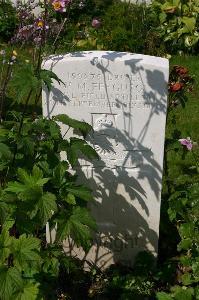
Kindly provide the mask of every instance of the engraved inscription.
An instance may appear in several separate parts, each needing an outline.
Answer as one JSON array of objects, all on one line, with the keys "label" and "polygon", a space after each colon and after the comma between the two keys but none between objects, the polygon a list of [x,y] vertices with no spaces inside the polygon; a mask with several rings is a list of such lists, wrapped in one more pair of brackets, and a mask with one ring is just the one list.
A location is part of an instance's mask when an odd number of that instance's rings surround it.
[{"label": "engraved inscription", "polygon": [[149,109],[151,106],[150,99],[148,100],[144,99],[144,88],[139,74],[126,73],[119,74],[107,72],[102,73],[98,72],[67,72],[65,76],[65,86],[63,92],[68,100],[63,103],[63,105],[70,106],[86,106],[95,108],[120,108],[125,110],[133,108],[140,109]]}]

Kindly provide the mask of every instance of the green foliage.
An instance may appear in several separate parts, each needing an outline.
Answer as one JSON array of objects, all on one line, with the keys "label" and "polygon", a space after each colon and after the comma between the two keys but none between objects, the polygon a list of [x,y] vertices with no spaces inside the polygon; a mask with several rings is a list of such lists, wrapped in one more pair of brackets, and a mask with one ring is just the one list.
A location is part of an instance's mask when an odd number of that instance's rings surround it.
[{"label": "green foliage", "polygon": [[8,0],[1,0],[0,3],[0,40],[1,42],[6,41],[8,41],[12,36],[16,27],[17,23],[16,11],[14,7],[12,6],[12,2]]},{"label": "green foliage", "polygon": [[[167,209],[170,222],[172,222],[176,229],[177,239],[177,251],[175,259],[177,264],[174,279],[167,285],[163,291],[158,292],[156,296],[158,300],[175,300],[184,299],[193,300],[198,299],[198,291],[199,277],[198,271],[199,249],[199,240],[198,236],[199,230],[199,216],[198,212],[199,206],[199,181],[197,165],[198,167],[198,148],[193,145],[192,149],[188,150],[185,146],[180,145],[178,139],[182,137],[176,122],[176,115],[179,103],[182,105],[182,109],[186,109],[187,101],[186,94],[192,90],[189,84],[194,82],[188,73],[187,68],[177,65],[175,65],[171,72],[171,78],[170,88],[171,92],[169,104],[168,121],[172,120],[172,127],[171,138],[166,140],[165,168],[167,183]],[[169,172],[168,171],[168,157],[171,152],[178,154],[182,162],[189,154],[191,158],[187,167],[183,169],[182,175],[171,181]],[[183,82],[182,86],[179,90],[175,91],[175,86],[176,82],[181,83]],[[178,100],[178,104],[177,105],[175,101]]]},{"label": "green foliage", "polygon": [[[61,38],[60,51],[70,51],[70,46],[73,42],[73,49],[78,50],[101,50],[124,51],[128,51],[136,53],[146,53],[154,55],[157,53],[160,54],[164,53],[164,47],[155,29],[159,22],[158,17],[150,6],[143,4],[134,4],[127,1],[109,0],[103,1],[99,0],[95,1],[90,0],[85,2],[85,6],[82,10],[80,14],[72,12],[70,30],[67,27]],[[96,29],[92,27],[92,19],[96,17],[102,22],[100,28]]]},{"label": "green foliage", "polygon": [[[95,223],[86,206],[87,201],[92,201],[91,191],[85,186],[76,184],[77,177],[70,174],[69,169],[71,158],[68,154],[75,152],[75,160],[72,161],[74,166],[80,154],[74,146],[75,142],[79,144],[79,150],[90,159],[97,157],[96,153],[83,139],[73,138],[69,140],[64,140],[61,134],[59,125],[54,120],[39,118],[34,122],[26,115],[19,137],[20,119],[16,122],[8,113],[8,119],[3,121],[1,129],[11,131],[7,138],[2,138],[2,142],[0,162],[3,167],[1,173],[2,183],[0,207],[2,211],[0,242],[0,265],[2,269],[1,276],[1,299],[11,300],[13,296],[18,299],[42,299],[42,283],[44,279],[43,274],[50,272],[57,279],[59,275],[59,261],[65,256],[60,248],[56,255],[53,248],[45,241],[45,228],[48,221],[51,227],[57,226],[56,244],[61,245],[62,241],[70,236],[77,245],[87,249],[92,238],[91,231],[96,229]],[[63,115],[56,120],[63,121],[73,128],[81,130],[85,135],[92,128],[88,124],[71,119],[67,116]],[[66,152],[66,161],[61,161],[60,152]]]},{"label": "green foliage", "polygon": [[198,16],[199,10],[199,5],[198,1],[165,0],[165,1],[153,1],[153,7],[156,12],[159,16],[160,24],[158,30],[165,43],[168,44],[168,47],[172,47],[173,51],[177,50],[181,50],[183,51],[187,49],[192,50],[197,49],[199,40],[199,34],[198,30],[199,20]]},{"label": "green foliage", "polygon": [[56,75],[55,73],[49,70],[42,69],[40,70],[35,69],[33,65],[30,63],[24,62],[26,63],[18,61],[21,64],[19,68],[17,68],[12,78],[12,80],[10,80],[10,88],[14,90],[15,92],[15,98],[17,103],[21,103],[25,104],[29,100],[30,96],[34,96],[38,94],[44,84],[46,86],[48,90],[50,90],[52,86],[53,80],[58,82],[59,84],[63,83]]},{"label": "green foliage", "polygon": [[[38,116],[33,119],[28,107],[29,101],[37,98],[44,83],[49,91],[54,81],[63,82],[51,71],[43,70],[28,63],[22,64],[19,59],[18,68],[14,69],[9,87],[14,90],[14,98],[9,109],[5,111],[0,127],[0,267],[0,300],[7,300],[17,299],[22,300],[57,299],[58,295],[57,289],[60,284],[61,272],[70,273],[71,269],[75,269],[77,264],[71,260],[70,264],[61,244],[64,239],[71,237],[76,245],[88,249],[92,239],[92,231],[96,229],[96,225],[87,208],[87,202],[93,199],[91,190],[85,186],[77,183],[77,175],[70,171],[75,166],[82,155],[89,160],[98,158],[97,154],[84,138],[74,137],[67,139],[61,133],[59,122],[77,131],[85,137],[93,129],[89,124],[72,119],[66,115],[59,115],[53,119],[48,119]],[[46,226],[47,222],[51,229],[56,227],[56,239],[54,243],[47,243],[46,236]],[[19,105],[20,111],[10,110]],[[60,159],[65,151],[65,158]],[[0,101],[5,100],[0,96]]]}]

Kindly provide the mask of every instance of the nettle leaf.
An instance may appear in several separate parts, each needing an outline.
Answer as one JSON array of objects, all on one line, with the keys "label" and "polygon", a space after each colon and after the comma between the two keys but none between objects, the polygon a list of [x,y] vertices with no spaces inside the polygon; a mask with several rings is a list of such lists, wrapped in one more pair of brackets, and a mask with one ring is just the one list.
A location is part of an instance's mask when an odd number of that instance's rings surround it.
[{"label": "nettle leaf", "polygon": [[38,214],[40,218],[43,225],[45,225],[50,218],[52,217],[53,213],[57,211],[56,197],[54,194],[47,192],[48,193],[44,193],[36,205],[36,209],[38,210]]},{"label": "nettle leaf", "polygon": [[67,157],[72,166],[74,166],[77,162],[79,155],[80,152],[86,157],[89,159],[98,159],[99,157],[96,151],[84,140],[76,138],[71,138],[69,147],[67,149]]},{"label": "nettle leaf", "polygon": [[92,130],[92,126],[89,124],[85,122],[80,121],[70,118],[68,115],[64,114],[60,114],[52,118],[55,119],[53,120],[60,122],[73,128],[73,129],[77,129],[85,136]]},{"label": "nettle leaf", "polygon": [[21,290],[14,294],[14,295],[13,299],[18,300],[38,300],[39,290],[39,284],[27,283]]},{"label": "nettle leaf", "polygon": [[12,242],[12,237],[10,237],[8,230],[7,231],[4,227],[0,235],[0,261],[3,265],[6,259],[7,259],[11,252],[12,246],[11,248]]},{"label": "nettle leaf", "polygon": [[25,192],[27,188],[26,187],[24,184],[20,183],[15,181],[16,182],[9,182],[7,188],[6,187],[5,191],[16,193],[16,194]]},{"label": "nettle leaf", "polygon": [[26,200],[33,199],[33,198],[38,199],[42,194],[42,189],[43,185],[47,183],[49,179],[50,178],[43,178],[43,173],[40,169],[39,167],[35,166],[33,168],[32,174],[28,174],[28,172],[24,169],[19,168],[18,171],[18,175],[19,179],[22,183],[16,181],[14,182],[9,182],[7,188],[4,190],[18,194],[22,200]]},{"label": "nettle leaf", "polygon": [[65,175],[68,168],[68,163],[64,161],[61,162],[57,165],[53,171],[53,178],[51,180],[56,187],[60,187],[62,185],[66,182],[66,177]]},{"label": "nettle leaf", "polygon": [[30,91],[35,92],[37,92],[41,84],[36,75],[35,76],[34,67],[30,64],[26,64],[19,68],[18,68],[13,77],[11,81],[11,84],[14,89],[16,92],[16,99],[18,103],[23,103],[24,100],[30,92]]},{"label": "nettle leaf", "polygon": [[49,275],[50,273],[53,276],[58,276],[59,272],[59,270],[60,262],[58,258],[54,257],[46,257],[43,264],[43,271]]},{"label": "nettle leaf", "polygon": [[84,186],[74,186],[70,185],[72,186],[65,187],[65,190],[77,197],[86,201],[90,201],[94,199],[93,198],[92,193],[90,189]]},{"label": "nettle leaf", "polygon": [[96,224],[94,220],[86,208],[78,207],[74,207],[76,208],[73,208],[71,216],[67,219],[63,212],[61,219],[58,219],[57,230],[57,237],[56,237],[59,241],[63,241],[65,239],[70,235],[77,245],[77,246],[81,246],[86,249],[90,245],[91,235],[91,229],[95,230],[96,228]]},{"label": "nettle leaf", "polygon": [[61,139],[61,135],[60,126],[55,122],[51,120],[49,120],[49,129],[51,137],[51,138],[55,139],[59,139],[57,140]]},{"label": "nettle leaf", "polygon": [[39,254],[40,248],[40,240],[36,238],[32,237],[26,236],[26,234],[22,234],[18,239],[14,239],[13,242],[12,255],[13,253],[14,262],[15,266],[19,269],[24,269],[28,266],[33,264],[33,263],[37,262],[41,259]]},{"label": "nettle leaf", "polygon": [[0,267],[0,299],[3,300],[7,300],[12,299],[13,294],[18,290],[20,290],[23,285],[23,281],[21,275],[21,274],[17,268],[16,267],[12,267],[8,268],[4,266]]},{"label": "nettle leaf", "polygon": [[65,85],[63,81],[59,78],[58,77],[54,72],[50,70],[42,69],[39,74],[39,77],[43,82],[46,86],[48,90],[49,91],[50,91],[52,87],[53,79],[59,83],[59,84],[61,83]]}]

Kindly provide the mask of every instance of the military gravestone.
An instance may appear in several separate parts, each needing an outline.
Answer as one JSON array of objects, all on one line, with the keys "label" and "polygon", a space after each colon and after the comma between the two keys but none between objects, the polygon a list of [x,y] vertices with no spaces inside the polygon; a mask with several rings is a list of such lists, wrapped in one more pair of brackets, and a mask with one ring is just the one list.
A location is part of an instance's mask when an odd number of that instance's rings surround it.
[{"label": "military gravestone", "polygon": [[[168,60],[163,58],[127,53],[99,51],[71,53],[63,56],[51,56],[44,63],[44,68],[53,70],[64,83],[62,86],[55,82],[51,92],[43,91],[43,116],[51,117],[64,112],[71,117],[92,124],[94,131],[87,139],[96,150],[99,155],[100,159],[92,162],[80,159],[77,171],[88,186],[92,188],[95,199],[90,208],[98,224],[98,232],[95,236],[93,244],[88,254],[84,253],[82,249],[78,249],[71,241],[65,243],[65,250],[102,268],[106,268],[113,263],[119,262],[131,266],[137,253],[144,250],[148,250],[155,256],[157,255],[160,212],[164,143],[167,102]],[[67,136],[71,135],[72,131],[68,130]],[[62,127],[63,134],[67,128]]]}]

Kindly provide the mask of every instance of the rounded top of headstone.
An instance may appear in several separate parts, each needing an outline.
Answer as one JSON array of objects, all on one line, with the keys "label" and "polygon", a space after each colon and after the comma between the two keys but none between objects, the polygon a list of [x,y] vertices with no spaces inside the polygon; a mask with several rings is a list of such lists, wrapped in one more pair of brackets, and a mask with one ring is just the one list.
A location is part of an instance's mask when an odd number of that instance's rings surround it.
[{"label": "rounded top of headstone", "polygon": [[130,61],[142,64],[155,65],[159,66],[163,68],[168,68],[169,61],[165,58],[159,57],[140,54],[137,54],[128,52],[106,51],[79,51],[77,52],[73,52],[65,54],[56,55],[52,55],[47,58],[44,62],[48,61],[55,62],[71,61],[88,60],[93,61],[93,65],[97,63],[97,59],[104,59],[112,62],[125,61]]}]

